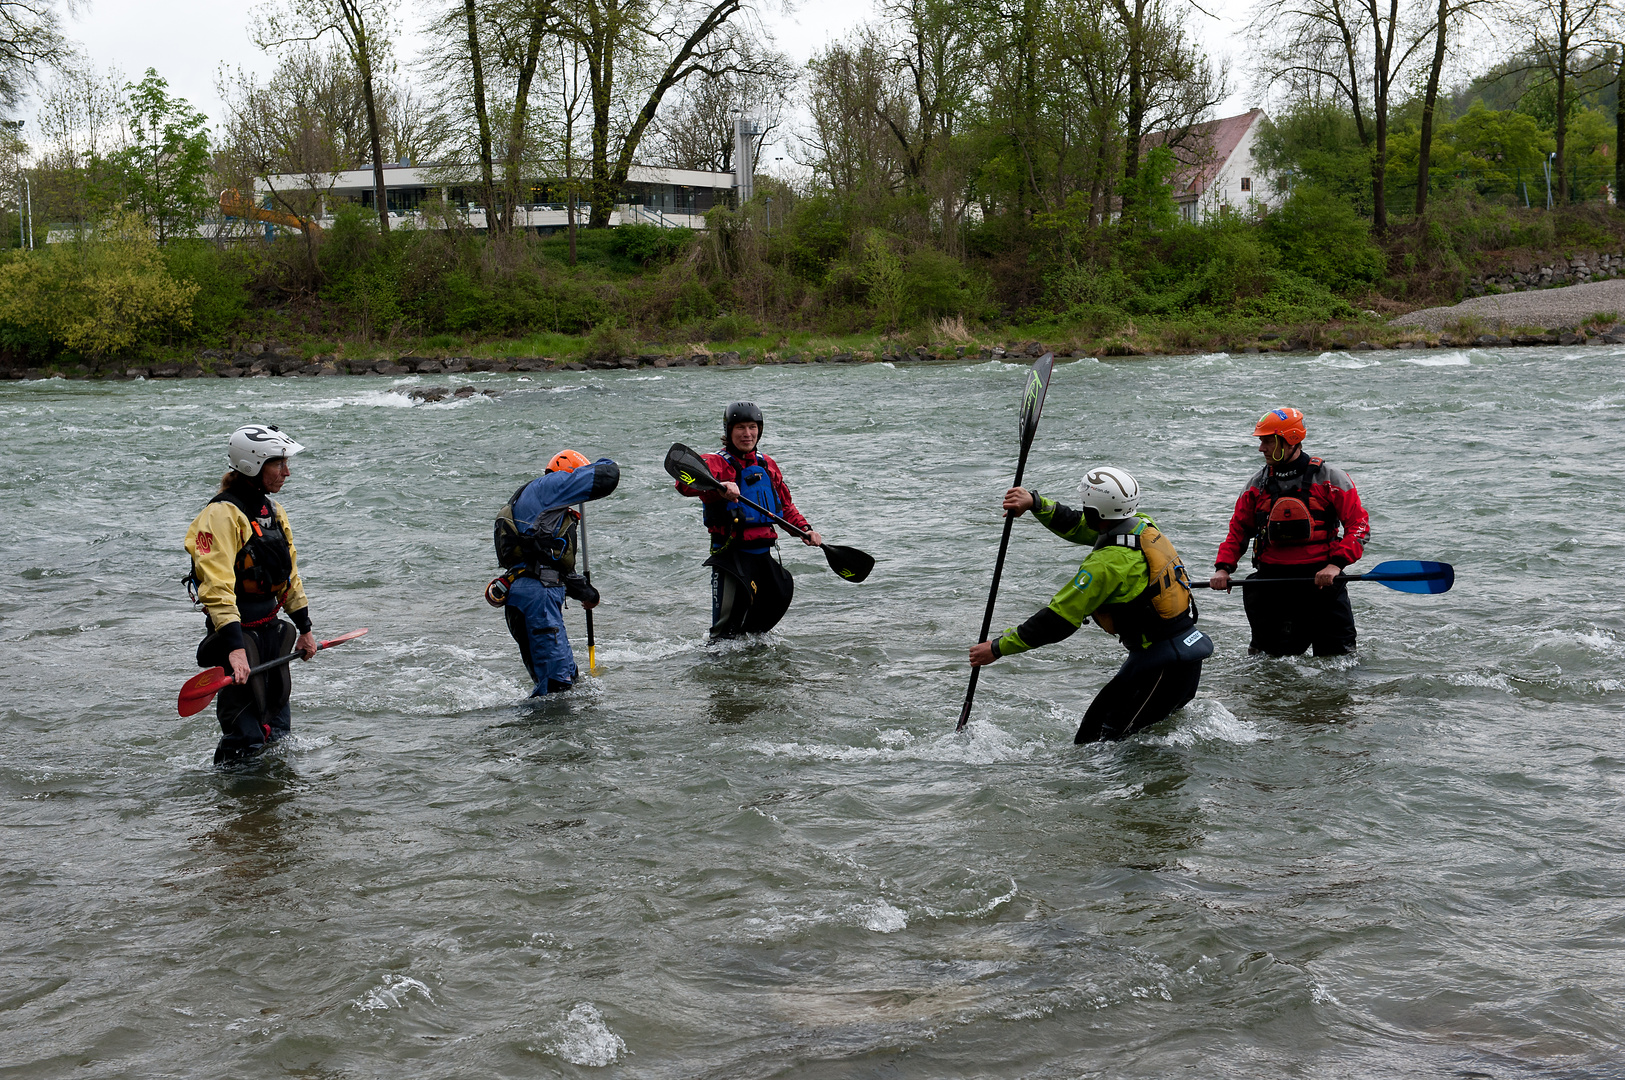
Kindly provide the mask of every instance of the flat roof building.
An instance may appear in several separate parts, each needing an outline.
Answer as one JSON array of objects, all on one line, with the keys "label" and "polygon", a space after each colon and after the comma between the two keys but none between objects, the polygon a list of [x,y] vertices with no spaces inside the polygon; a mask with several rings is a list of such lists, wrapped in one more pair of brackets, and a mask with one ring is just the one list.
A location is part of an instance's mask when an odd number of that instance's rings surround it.
[{"label": "flat roof building", "polygon": [[[704,228],[703,214],[715,206],[733,202],[736,174],[633,165],[616,199],[610,224],[648,223],[663,227]],[[480,205],[478,171],[463,165],[412,166],[404,163],[384,166],[385,194],[390,215],[410,226],[420,219],[425,205],[460,214],[471,229],[487,229],[487,207]],[[327,174],[280,174],[258,179],[255,185],[256,202],[267,206],[273,192],[314,193],[318,198],[316,224],[330,224],[335,201],[354,202],[369,208],[375,205],[374,173],[370,167]],[[515,209],[515,227],[551,232],[568,225],[568,208],[561,178],[526,181],[523,203]],[[584,225],[588,207],[577,195],[577,224]]]}]

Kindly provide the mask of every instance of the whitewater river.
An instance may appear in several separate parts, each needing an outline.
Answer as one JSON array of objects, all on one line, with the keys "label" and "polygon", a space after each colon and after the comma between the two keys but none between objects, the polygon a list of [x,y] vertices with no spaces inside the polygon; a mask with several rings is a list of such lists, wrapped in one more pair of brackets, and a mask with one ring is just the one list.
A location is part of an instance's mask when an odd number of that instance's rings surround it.
[{"label": "whitewater river", "polygon": [[[1126,743],[1073,747],[1074,728],[1122,654],[1098,628],[985,671],[969,731],[954,733],[1016,453],[1015,412],[1027,369],[1010,363],[451,376],[499,395],[415,406],[399,390],[448,378],[3,384],[0,399],[0,1077],[1625,1077],[1625,515],[1625,351],[1594,348],[1060,362],[1028,468],[1030,485],[1066,499],[1087,463],[1115,462],[1140,477],[1149,511],[1203,574],[1257,455],[1249,429],[1264,408],[1291,403],[1308,413],[1310,448],[1353,474],[1373,518],[1368,559],[1431,558],[1457,565],[1456,589],[1431,598],[1351,585],[1361,636],[1357,658],[1249,658],[1239,596],[1199,595],[1217,649],[1192,706]],[[184,529],[218,484],[227,433],[246,422],[277,423],[307,445],[284,492],[320,637],[367,625],[371,635],[294,668],[294,737],[247,771],[216,772],[214,713],[174,718],[202,625],[182,591]],[[712,648],[698,504],[675,495],[660,462],[671,441],[713,446],[723,405],[753,398],[800,507],[831,541],[863,547],[880,561],[864,586],[838,580],[815,550],[786,547],[798,594],[789,617],[765,640]],[[620,490],[588,511],[601,672],[575,694],[533,705],[514,645],[481,591],[493,572],[490,519],[509,494],[564,446],[621,462]],[[1082,553],[1024,518],[1016,527],[995,626],[1024,620],[1073,572]],[[581,610],[566,613],[585,666]]]}]

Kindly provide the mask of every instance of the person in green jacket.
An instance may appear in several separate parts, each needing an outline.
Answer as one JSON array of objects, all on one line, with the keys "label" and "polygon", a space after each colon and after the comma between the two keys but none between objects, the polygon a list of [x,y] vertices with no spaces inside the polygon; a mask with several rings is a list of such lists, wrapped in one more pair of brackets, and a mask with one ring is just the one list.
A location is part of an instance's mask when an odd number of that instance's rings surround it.
[{"label": "person in green jacket", "polygon": [[1197,692],[1203,660],[1214,651],[1211,639],[1195,627],[1197,616],[1186,570],[1176,550],[1148,516],[1138,513],[1141,489],[1132,476],[1120,468],[1105,466],[1089,469],[1079,487],[1080,509],[1074,509],[1019,486],[1007,490],[1002,507],[1018,516],[1030,510],[1042,525],[1065,540],[1092,548],[1072,579],[1035,615],[996,639],[972,645],[968,657],[974,667],[1067,638],[1092,616],[1105,631],[1115,634],[1130,653],[1127,660],[1091,703],[1075,736],[1075,744],[1120,739],[1163,719],[1192,700]]}]

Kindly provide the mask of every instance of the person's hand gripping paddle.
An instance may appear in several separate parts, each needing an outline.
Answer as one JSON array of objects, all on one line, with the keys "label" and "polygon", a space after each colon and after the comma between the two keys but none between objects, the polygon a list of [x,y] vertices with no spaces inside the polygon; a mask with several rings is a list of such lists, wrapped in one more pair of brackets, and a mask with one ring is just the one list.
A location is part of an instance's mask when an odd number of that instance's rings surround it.
[{"label": "person's hand gripping paddle", "polygon": [[[667,472],[681,483],[705,491],[724,492],[723,485],[712,476],[700,455],[684,444],[674,443],[668,452],[664,465]],[[857,584],[864,581],[873,569],[876,560],[858,549],[825,543],[820,545],[832,570],[844,579]],[[807,533],[747,498],[741,497],[739,501],[765,515],[797,537],[805,538]]]},{"label": "person's hand gripping paddle", "polygon": [[[206,707],[220,691],[233,684],[233,674],[224,668],[216,667],[202,672],[187,681],[180,690],[178,701],[178,715],[183,718],[196,714]],[[361,628],[317,644],[318,651],[339,645],[363,636],[368,632],[368,628]],[[289,663],[300,654],[295,652],[253,667],[249,671],[250,677]]]},{"label": "person's hand gripping paddle", "polygon": [[[1036,361],[1030,373],[1023,396],[1019,422],[1020,449],[1013,487],[1021,486],[1025,467],[1040,415],[1053,367],[1053,354],[1047,353]],[[1013,511],[1006,511],[1002,535],[980,634],[978,642],[988,641],[999,584],[1016,515]],[[963,730],[968,722],[981,668],[972,667],[966,694],[956,731]]]},{"label": "person's hand gripping paddle", "polygon": [[[1334,583],[1369,581],[1377,582],[1397,591],[1415,594],[1440,594],[1452,588],[1454,577],[1453,566],[1447,563],[1411,560],[1397,560],[1381,563],[1368,572],[1356,574],[1340,574],[1333,579]],[[1279,584],[1310,584],[1311,578],[1256,578],[1231,580],[1231,587],[1255,587]],[[1209,581],[1190,582],[1192,588],[1212,588]]]}]

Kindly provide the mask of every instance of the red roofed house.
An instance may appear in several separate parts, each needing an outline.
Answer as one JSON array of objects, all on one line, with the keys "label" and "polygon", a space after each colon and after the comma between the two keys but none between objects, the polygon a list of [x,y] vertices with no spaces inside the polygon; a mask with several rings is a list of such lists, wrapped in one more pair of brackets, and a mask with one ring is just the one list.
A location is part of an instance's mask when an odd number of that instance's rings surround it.
[{"label": "red roofed house", "polygon": [[[1265,112],[1255,108],[1244,114],[1193,125],[1183,137],[1172,140],[1172,148],[1178,166],[1171,181],[1174,199],[1184,221],[1201,221],[1217,215],[1222,207],[1241,212],[1278,206],[1283,199],[1266,184],[1262,168],[1255,160],[1252,153]],[[1168,141],[1174,132],[1156,132],[1145,137],[1148,148]]]}]

